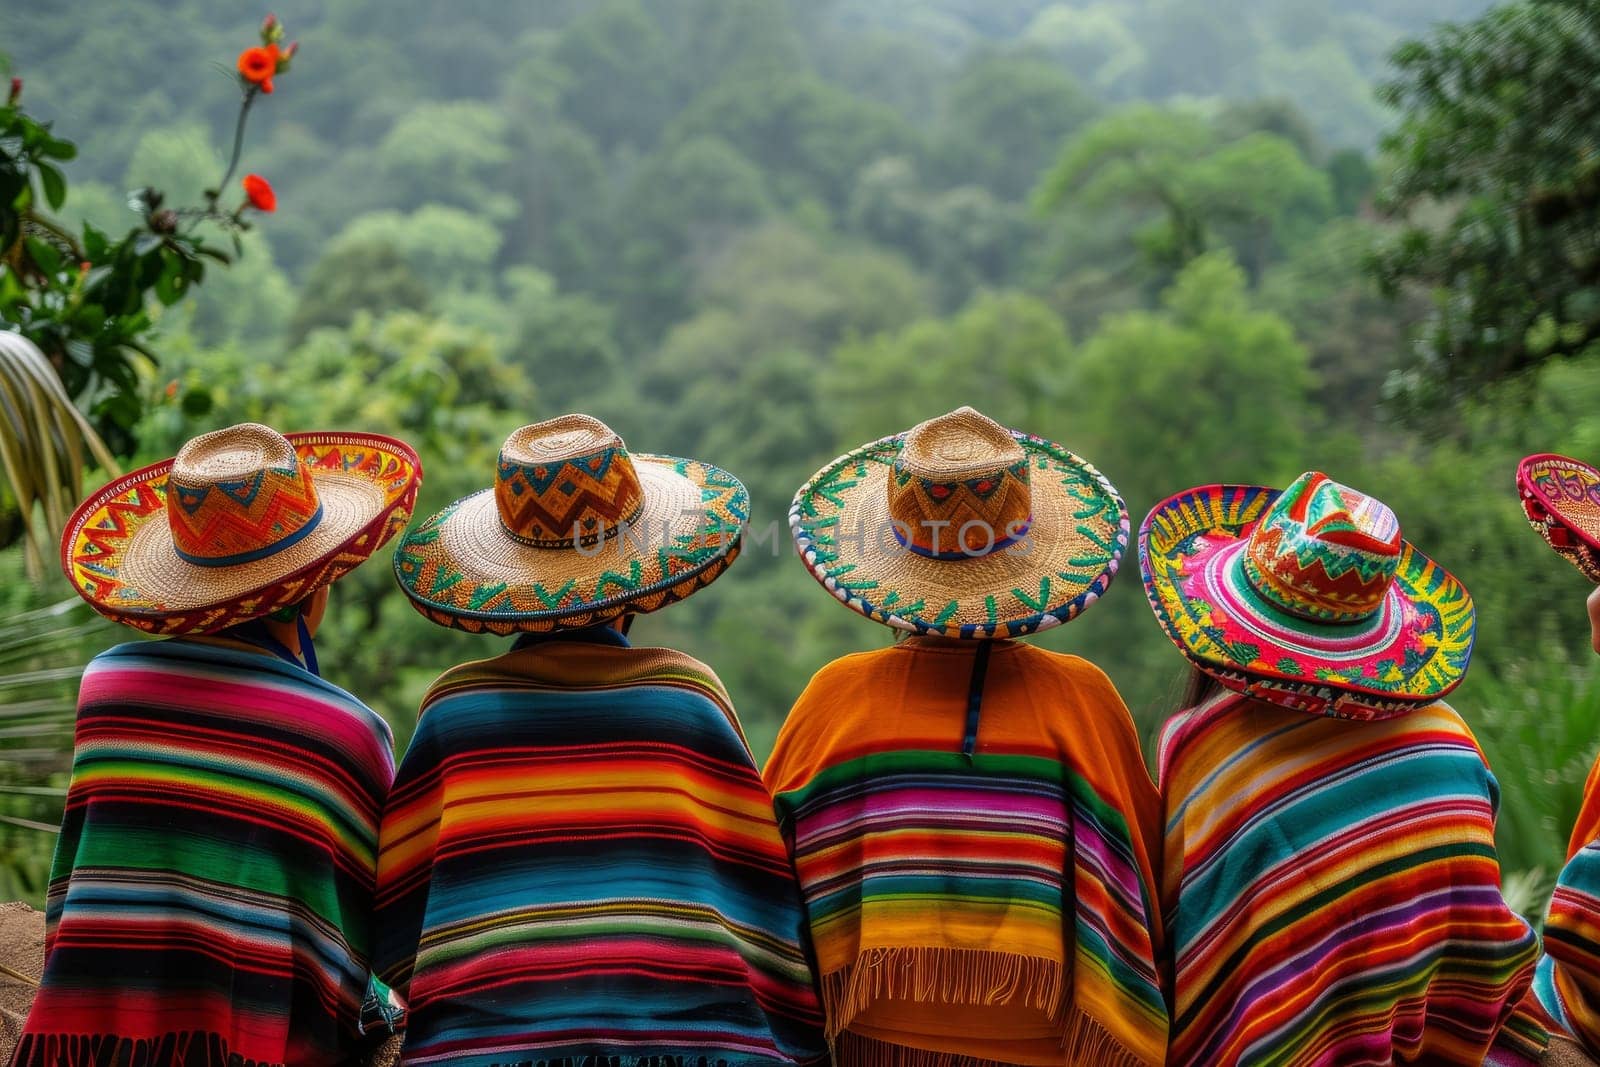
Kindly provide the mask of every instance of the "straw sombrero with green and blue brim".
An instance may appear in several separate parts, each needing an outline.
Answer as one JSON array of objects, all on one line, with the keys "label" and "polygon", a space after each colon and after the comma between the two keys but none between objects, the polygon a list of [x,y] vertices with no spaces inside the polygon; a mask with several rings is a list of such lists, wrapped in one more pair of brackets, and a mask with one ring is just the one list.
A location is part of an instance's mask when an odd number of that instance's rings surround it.
[{"label": "straw sombrero with green and blue brim", "polygon": [[710,464],[679,457],[630,453],[616,433],[591,416],[574,414],[526,426],[512,433],[500,451],[493,486],[457,501],[407,532],[393,556],[396,579],[416,609],[439,625],[474,632],[504,634],[582,628],[625,614],[650,612],[685,598],[715,580],[737,556],[748,515],[748,493],[736,477]]},{"label": "straw sombrero with green and blue brim", "polygon": [[1009,638],[1038,632],[1070,621],[1105,593],[1129,541],[1129,518],[1119,494],[1093,466],[1052,441],[1010,430],[970,408],[964,408],[860,447],[823,466],[795,495],[789,519],[797,550],[813,577],[843,604],[869,618],[902,631],[970,639]]},{"label": "straw sombrero with green and blue brim", "polygon": [[1400,537],[1399,521],[1384,503],[1339,484],[1319,472],[1307,472],[1285,490],[1243,485],[1206,485],[1172,497],[1153,508],[1139,531],[1140,563],[1148,599],[1163,630],[1186,657],[1229,689],[1302,711],[1350,719],[1377,719],[1404,713],[1442,698],[1462,680],[1472,653],[1476,616],[1470,594],[1454,576]]}]

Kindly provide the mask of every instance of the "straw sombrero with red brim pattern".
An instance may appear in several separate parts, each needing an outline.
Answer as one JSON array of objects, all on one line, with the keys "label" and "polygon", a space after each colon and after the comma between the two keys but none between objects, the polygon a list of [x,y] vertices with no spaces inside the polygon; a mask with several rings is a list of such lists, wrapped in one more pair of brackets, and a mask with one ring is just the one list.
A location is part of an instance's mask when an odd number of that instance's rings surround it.
[{"label": "straw sombrero with red brim pattern", "polygon": [[62,540],[62,569],[78,593],[100,614],[154,635],[208,634],[291,607],[369,558],[408,522],[421,478],[420,460],[406,443],[381,435],[338,431],[281,434],[263,425],[243,424],[194,438],[173,458],[116,479],[83,502],[70,519]]},{"label": "straw sombrero with red brim pattern", "polygon": [[1164,632],[1190,660],[1229,689],[1302,711],[1352,719],[1378,719],[1403,713],[1442,698],[1462,680],[1471,656],[1476,616],[1468,591],[1450,573],[1401,538],[1398,522],[1390,508],[1317,472],[1308,472],[1283,491],[1261,486],[1217,485],[1194,488],[1158,504],[1147,516],[1139,535],[1140,562],[1149,601]]},{"label": "straw sombrero with red brim pattern", "polygon": [[1556,552],[1566,559],[1592,582],[1600,583],[1600,470],[1579,460],[1556,454],[1544,453],[1529,456],[1522,460],[1517,468],[1516,481],[1525,514],[1530,524]]}]

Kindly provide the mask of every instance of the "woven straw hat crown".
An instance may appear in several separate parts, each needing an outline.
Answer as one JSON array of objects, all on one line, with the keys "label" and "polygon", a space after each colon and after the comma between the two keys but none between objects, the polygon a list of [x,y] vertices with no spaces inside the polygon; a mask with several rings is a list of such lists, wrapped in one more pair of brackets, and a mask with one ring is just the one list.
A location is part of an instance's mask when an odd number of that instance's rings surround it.
[{"label": "woven straw hat crown", "polygon": [[1382,502],[1335,482],[1320,472],[1305,472],[1275,500],[1252,532],[1240,564],[1252,590],[1273,606],[1299,618],[1326,623],[1354,623],[1373,616],[1382,606],[1396,572],[1403,545],[1397,516]]},{"label": "woven straw hat crown", "polygon": [[622,527],[636,519],[645,500],[639,476],[620,436],[596,418],[574,413],[521,428],[511,434],[500,451],[495,486],[495,500],[502,527],[511,538],[529,547],[558,548],[592,545],[615,536]]},{"label": "woven straw hat crown", "polygon": [[255,562],[285,550],[312,533],[324,517],[323,506],[308,469],[300,460],[293,445],[278,432],[259,424],[247,423],[208,433],[186,443],[174,459],[168,480],[169,504],[167,511],[174,549],[181,560],[200,566],[221,567]]},{"label": "woven straw hat crown", "polygon": [[1021,445],[1006,428],[970,407],[965,407],[920,424],[907,432],[888,481],[888,511],[897,540],[913,553],[936,559],[976,558],[1015,542],[1027,533],[1032,506],[1028,459]]}]

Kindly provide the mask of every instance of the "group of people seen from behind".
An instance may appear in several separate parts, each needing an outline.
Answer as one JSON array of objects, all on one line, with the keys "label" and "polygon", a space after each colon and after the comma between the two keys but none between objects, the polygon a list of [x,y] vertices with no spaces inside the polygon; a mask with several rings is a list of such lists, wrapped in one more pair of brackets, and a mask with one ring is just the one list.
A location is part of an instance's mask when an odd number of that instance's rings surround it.
[{"label": "group of people seen from behind", "polygon": [[[754,761],[732,701],[712,669],[680,651],[632,644],[630,622],[701,591],[736,561],[751,502],[737,477],[704,461],[633,452],[599,419],[572,414],[516,429],[502,446],[488,487],[409,527],[423,465],[403,441],[359,432],[287,433],[248,423],[191,439],[175,458],[116,479],[80,504],[61,542],[65,574],[95,610],[151,636],[100,653],[82,674],[70,784],[47,896],[44,976],[11,1062],[16,1067],[249,1067],[391,1063],[469,1067],[989,1067],[1591,1063],[1600,1053],[1600,766],[1590,782],[1541,937],[1504,899],[1493,834],[1500,791],[1471,730],[1445,699],[1466,674],[1476,611],[1462,582],[1410,543],[1383,502],[1311,470],[1284,487],[1208,484],[1164,499],[1135,531],[1108,477],[1062,446],[962,408],[832,459],[796,493],[788,521],[803,566],[844,607],[895,630],[895,642],[822,665],[793,705],[764,769]],[[314,642],[335,582],[392,541],[394,577],[411,604],[438,626],[512,639],[485,659],[440,668],[398,764],[386,722],[320,669]],[[1156,622],[1190,664],[1188,695],[1161,730],[1153,780],[1124,699],[1093,663],[1021,640],[1079,618],[1134,554]],[[1515,479],[1532,526],[1598,585],[1588,604],[1600,653],[1600,470],[1548,453],[1524,460]],[[421,647],[395,651],[405,664],[429,663]]]}]

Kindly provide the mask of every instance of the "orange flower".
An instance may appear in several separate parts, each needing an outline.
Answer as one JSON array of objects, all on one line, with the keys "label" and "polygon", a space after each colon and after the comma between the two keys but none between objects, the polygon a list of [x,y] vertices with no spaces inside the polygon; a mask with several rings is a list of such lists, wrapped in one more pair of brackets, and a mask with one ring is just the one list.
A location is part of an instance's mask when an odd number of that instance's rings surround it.
[{"label": "orange flower", "polygon": [[269,182],[261,176],[254,174],[248,174],[242,178],[241,182],[251,206],[267,214],[276,210],[276,195]]},{"label": "orange flower", "polygon": [[272,77],[277,71],[279,56],[279,49],[274,43],[265,47],[254,47],[244,50],[238,58],[237,67],[242,79],[259,87],[262,92],[270,94],[273,90]]}]

